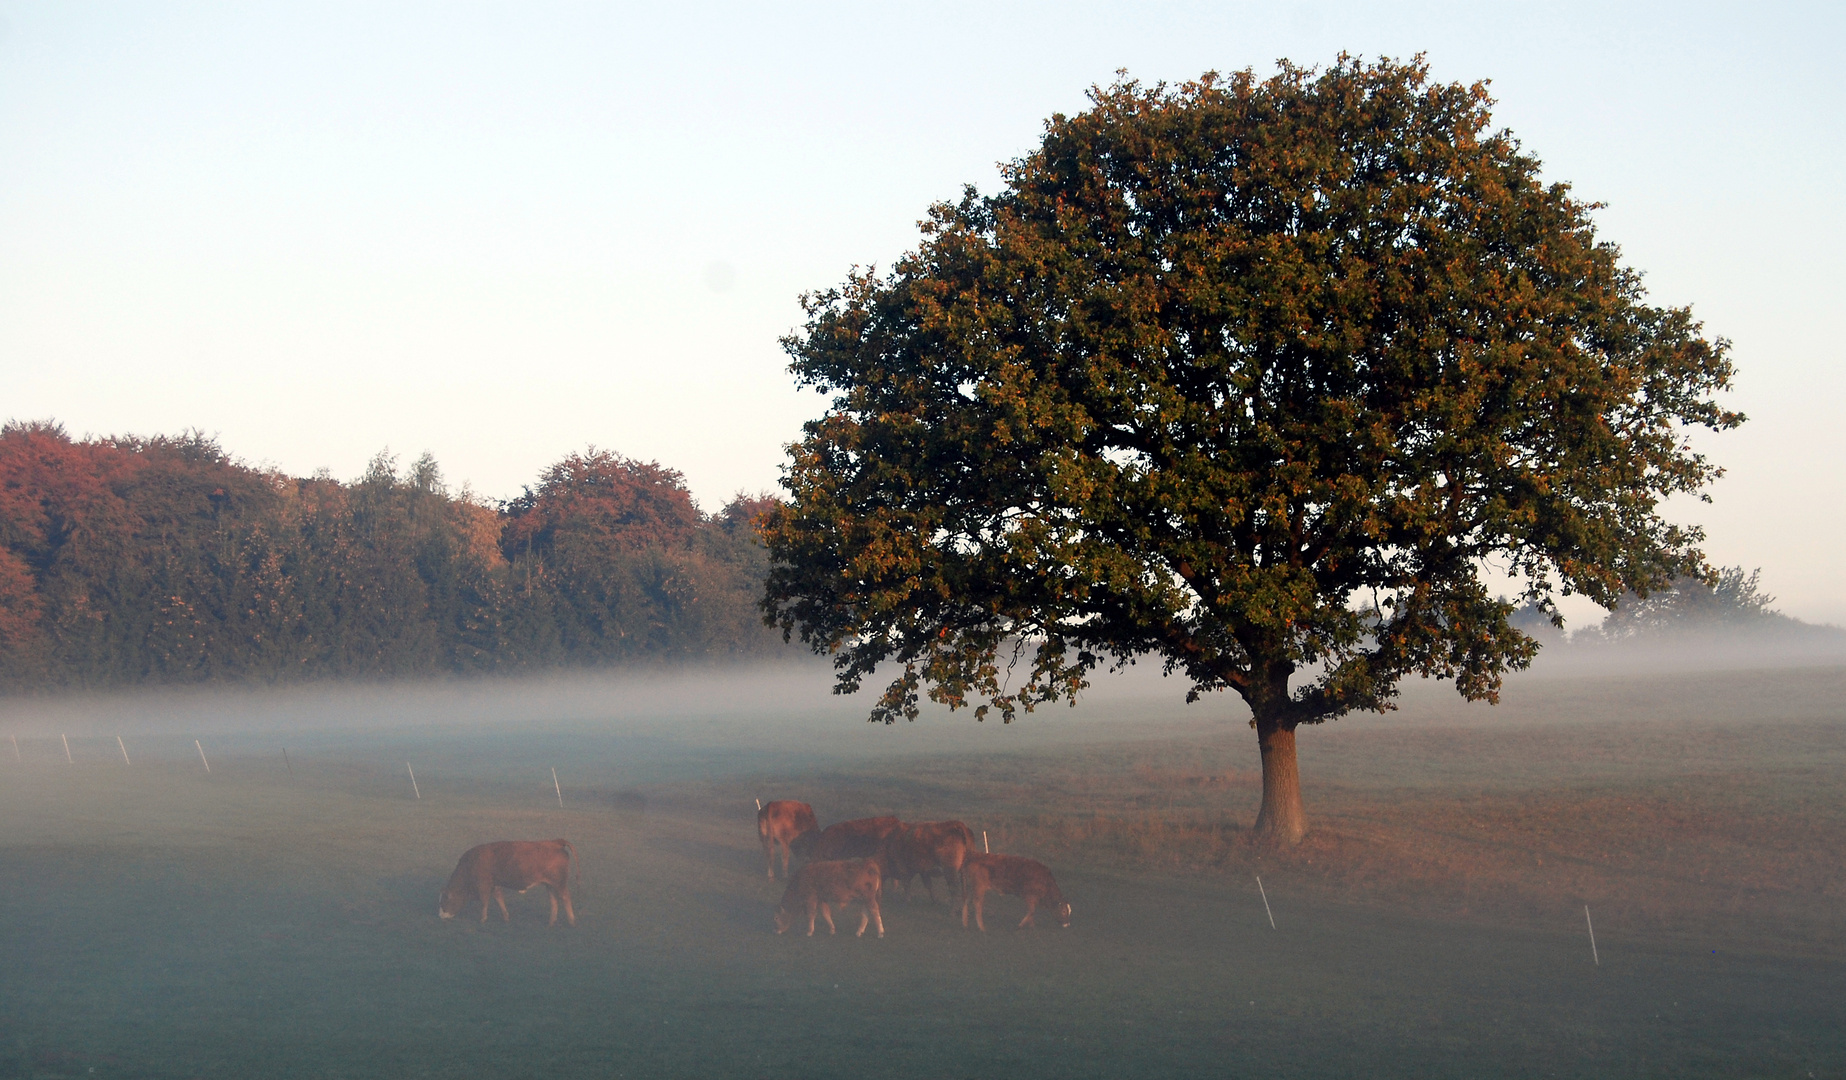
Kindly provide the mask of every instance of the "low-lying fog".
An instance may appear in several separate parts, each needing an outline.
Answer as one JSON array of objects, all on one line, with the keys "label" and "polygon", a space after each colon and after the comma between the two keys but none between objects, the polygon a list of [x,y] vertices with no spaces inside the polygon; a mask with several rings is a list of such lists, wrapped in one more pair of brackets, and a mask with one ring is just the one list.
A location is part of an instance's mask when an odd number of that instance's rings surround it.
[{"label": "low-lying fog", "polygon": [[[1187,705],[1183,678],[1163,676],[1157,661],[1144,660],[1119,672],[1099,672],[1076,706],[1045,705],[1008,725],[927,704],[919,721],[889,725],[864,723],[878,685],[847,696],[833,694],[830,668],[815,660],[753,666],[563,673],[542,677],[205,689],[171,688],[0,699],[0,732],[29,741],[76,739],[74,752],[117,754],[116,736],[189,746],[191,738],[279,739],[286,735],[498,733],[529,726],[555,733],[592,731],[650,741],[817,754],[821,757],[1041,749],[1057,744],[1152,738],[1244,726],[1249,713],[1233,694],[1219,693]],[[1622,720],[1717,722],[1749,719],[1764,711],[1761,677],[1730,680],[1724,673],[1846,666],[1846,631],[1790,639],[1786,636],[1693,638],[1652,645],[1548,645],[1530,671],[1510,674],[1499,705],[1464,702],[1447,682],[1407,678],[1395,713],[1349,715],[1328,728],[1371,729],[1381,726],[1547,724],[1611,720],[1609,705],[1620,703]],[[1660,694],[1663,685],[1696,680],[1697,693]],[[1831,706],[1799,694],[1798,714]]]},{"label": "low-lying fog", "polygon": [[[0,702],[0,1076],[608,1075],[777,1077],[942,1076],[1306,1075],[1377,1076],[1840,1075],[1846,1047],[1841,782],[1846,768],[1846,649],[1730,640],[1651,649],[1558,646],[1508,682],[1500,706],[1463,703],[1450,684],[1408,680],[1397,713],[1351,716],[1303,734],[1299,747],[1310,832],[1298,849],[1277,852],[1246,842],[1261,796],[1256,744],[1231,694],[1186,705],[1184,684],[1146,663],[1099,679],[1076,708],[1048,707],[1008,725],[932,708],[916,723],[866,724],[874,690],[839,698],[823,664],[560,675],[549,678],[20,697]],[[755,824],[757,798],[808,800],[823,823],[877,814],[966,822],[993,851],[1042,860],[1075,908],[1071,929],[1016,927],[1021,901],[994,899],[987,934],[963,928],[949,896],[889,895],[886,938],[772,933],[785,881],[766,879]],[[544,896],[508,896],[512,921],[437,918],[434,897],[461,853],[486,840],[567,837],[580,855],[575,927],[546,925]]]}]

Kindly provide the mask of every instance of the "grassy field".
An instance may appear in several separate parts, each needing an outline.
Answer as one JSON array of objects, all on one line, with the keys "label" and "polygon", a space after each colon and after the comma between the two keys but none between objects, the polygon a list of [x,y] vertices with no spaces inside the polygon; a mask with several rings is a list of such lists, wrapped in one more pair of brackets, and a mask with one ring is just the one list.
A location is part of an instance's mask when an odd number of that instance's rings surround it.
[{"label": "grassy field", "polygon": [[[1300,849],[1278,856],[1244,842],[1259,790],[1249,730],[1139,683],[1007,729],[951,717],[873,729],[802,681],[661,684],[606,707],[531,694],[516,712],[489,700],[464,719],[357,714],[317,723],[309,700],[277,712],[254,698],[159,713],[103,703],[71,721],[50,703],[19,705],[4,720],[20,744],[0,743],[0,1077],[734,1076],[738,1077],[1525,1076],[1846,1076],[1846,668],[1637,677],[1526,678],[1499,709],[1467,708],[1415,686],[1400,715],[1347,720],[1301,737],[1305,786],[1315,830]],[[876,812],[963,819],[1004,849],[1049,862],[1076,909],[1072,928],[1013,931],[1002,899],[985,936],[962,930],[945,903],[887,897],[887,938],[775,936],[753,823],[755,797],[811,800],[824,822]],[[569,837],[583,856],[577,928],[546,928],[543,890],[511,900],[513,924],[438,921],[434,897],[462,849],[487,839]],[[1593,911],[1601,963],[1593,963],[1582,909]],[[208,775],[193,748],[194,727],[212,756]],[[54,727],[75,730],[69,763]]]}]

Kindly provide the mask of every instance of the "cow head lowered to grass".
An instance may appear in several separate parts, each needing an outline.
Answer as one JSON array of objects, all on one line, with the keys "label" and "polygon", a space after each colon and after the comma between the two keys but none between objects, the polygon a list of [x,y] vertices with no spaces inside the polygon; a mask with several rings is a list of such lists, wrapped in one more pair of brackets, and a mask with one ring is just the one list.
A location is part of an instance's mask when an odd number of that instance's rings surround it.
[{"label": "cow head lowered to grass", "polygon": [[1035,924],[1034,915],[1041,906],[1054,913],[1063,928],[1069,928],[1072,908],[1064,898],[1054,877],[1048,868],[1036,860],[1012,855],[976,853],[968,856],[962,869],[962,926],[967,927],[969,907],[972,903],[977,927],[984,932],[984,901],[989,892],[1018,896],[1025,901],[1026,911],[1019,924],[1020,928]]},{"label": "cow head lowered to grass", "polygon": [[576,925],[570,893],[570,871],[575,859],[574,847],[563,838],[545,841],[501,841],[478,845],[465,852],[439,895],[439,915],[444,920],[452,918],[477,899],[481,906],[481,922],[486,923],[490,903],[497,903],[505,921],[511,922],[502,891],[507,887],[522,893],[536,885],[545,884],[551,899],[550,925],[555,925],[561,899],[568,924]]}]

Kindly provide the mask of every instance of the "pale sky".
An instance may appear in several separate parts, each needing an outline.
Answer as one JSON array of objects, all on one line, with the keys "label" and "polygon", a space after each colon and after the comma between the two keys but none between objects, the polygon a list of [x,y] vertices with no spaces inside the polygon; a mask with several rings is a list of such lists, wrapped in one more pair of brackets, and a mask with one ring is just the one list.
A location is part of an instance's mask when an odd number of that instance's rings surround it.
[{"label": "pale sky", "polygon": [[590,4],[0,3],[0,418],[57,418],[76,434],[206,432],[252,463],[351,478],[383,447],[408,459],[433,451],[451,481],[506,498],[563,454],[593,444],[681,469],[704,507],[775,484],[782,450],[821,403],[793,390],[777,340],[800,322],[797,296],[911,248],[925,207],[970,183],[994,191],[997,163],[1029,152],[1050,113],[1082,110],[1085,90],[1123,68],[1145,82],[1296,61],[1426,52],[1439,79],[1492,79],[1497,118],[1581,197],[1607,203],[1597,220],[1662,304],[1691,304],[1710,332],[1734,340],[1743,430],[1700,443],[1730,470],[1707,505],[1674,505],[1676,517],[1705,524],[1714,562],[1759,567],[1783,611],[1846,624],[1846,453],[1841,452],[1846,340],[1831,326],[1846,287],[1846,104],[1836,51],[1846,29],[1840,5],[1402,4]]}]

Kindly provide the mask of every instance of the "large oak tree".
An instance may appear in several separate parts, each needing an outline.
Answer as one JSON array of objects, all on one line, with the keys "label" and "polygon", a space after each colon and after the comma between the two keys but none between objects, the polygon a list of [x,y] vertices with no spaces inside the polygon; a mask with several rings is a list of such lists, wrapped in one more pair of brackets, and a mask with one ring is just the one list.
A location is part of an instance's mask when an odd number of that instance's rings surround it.
[{"label": "large oak tree", "polygon": [[[1556,619],[1555,598],[1578,592],[1606,606],[1688,575],[1708,575],[1697,529],[1666,522],[1660,500],[1703,488],[1718,471],[1685,443],[1688,427],[1729,428],[1743,419],[1714,402],[1733,375],[1723,340],[1707,341],[1687,310],[1647,306],[1640,278],[1592,228],[1591,211],[1491,122],[1486,87],[1432,83],[1424,63],[1341,59],[1331,66],[1148,87],[1125,78],[1093,93],[1087,112],[1051,118],[1039,148],[1004,168],[1004,190],[931,207],[920,246],[885,273],[855,270],[842,286],[804,298],[807,324],[784,342],[799,383],[833,394],[830,411],[807,425],[784,472],[791,499],[764,523],[774,563],[763,604],[767,619],[833,657],[843,693],[887,663],[896,673],[872,719],[915,718],[919,697],[1003,714],[1077,695],[1096,666],[1151,655],[1190,681],[1192,696],[1228,688],[1248,703],[1264,766],[1259,835],[1291,843],[1305,831],[1295,754],[1296,729],[1356,710],[1388,710],[1404,675],[1451,679],[1465,698],[1495,700],[1505,671],[1529,665],[1537,645],[1508,622],[1516,603],[1536,602]],[[1515,604],[1498,598],[1484,578],[1490,567],[1517,582]]]}]

